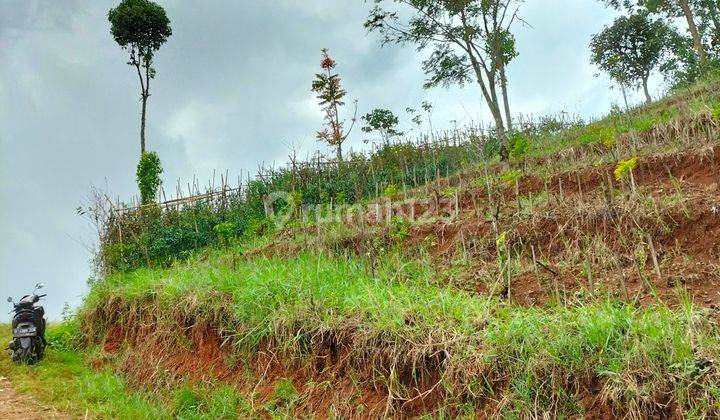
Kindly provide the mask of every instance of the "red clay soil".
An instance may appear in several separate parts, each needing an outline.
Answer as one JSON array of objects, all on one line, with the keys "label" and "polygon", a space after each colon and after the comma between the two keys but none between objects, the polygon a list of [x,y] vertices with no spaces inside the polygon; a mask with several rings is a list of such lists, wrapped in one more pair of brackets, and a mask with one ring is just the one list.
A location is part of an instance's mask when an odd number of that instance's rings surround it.
[{"label": "red clay soil", "polygon": [[[568,243],[576,247],[582,238],[600,235],[619,257],[619,267],[594,273],[594,284],[625,298],[642,303],[654,302],[658,297],[666,303],[675,303],[678,298],[678,287],[684,288],[697,304],[713,308],[720,307],[720,273],[716,268],[720,261],[720,146],[700,152],[694,151],[673,155],[651,157],[640,161],[634,171],[637,186],[654,189],[658,195],[675,194],[675,181],[681,185],[690,217],[681,213],[668,216],[671,221],[668,232],[656,225],[647,227],[652,233],[658,259],[663,265],[662,277],[657,278],[650,262],[641,273],[626,255],[633,253],[613,232],[618,229],[630,233],[636,229],[629,217],[623,226],[613,226],[617,221],[609,221],[606,214],[585,215],[568,229],[563,213],[536,218],[531,223],[512,222],[513,230],[508,240],[523,247],[526,256],[522,266],[532,268],[534,262],[529,258],[530,244],[534,246],[537,256],[551,262],[563,257]],[[491,221],[475,216],[475,206],[469,196],[485,197],[486,191],[467,192],[460,201],[463,217],[453,220],[442,220],[413,227],[409,241],[416,244],[427,243],[426,237],[437,243],[432,251],[438,260],[448,264],[462,252],[480,267],[495,263],[497,259]],[[514,302],[526,305],[542,304],[557,297],[556,288],[567,298],[588,291],[587,279],[575,272],[566,274],[549,263],[547,268],[539,266],[512,278],[510,297]],[[536,193],[548,190],[553,197],[551,204],[558,200],[561,190],[566,203],[598,193],[612,168],[604,167],[565,173],[553,177],[547,182],[536,178],[524,179],[520,194]],[[485,279],[473,277],[473,268],[465,272],[466,288],[484,294],[489,292]],[[497,219],[506,226],[512,221],[514,204],[507,204]],[[515,190],[508,189],[502,194],[514,201]],[[494,290],[504,297],[508,291]],[[558,202],[551,207],[561,211]]]},{"label": "red clay soil", "polygon": [[[331,408],[349,418],[376,418],[399,409],[405,415],[419,414],[430,410],[439,404],[439,391],[434,388],[425,390],[425,384],[421,384],[415,392],[416,399],[406,404],[395,403],[388,404],[388,391],[380,387],[356,382],[341,361],[343,355],[334,353],[329,349],[321,349],[307,362],[297,361],[289,362],[279,354],[267,348],[258,352],[253,359],[238,365],[230,365],[230,349],[223,341],[215,329],[199,326],[190,328],[186,333],[187,345],[182,347],[168,346],[156,343],[149,345],[133,345],[125,341],[126,334],[122,328],[116,326],[111,328],[102,346],[108,353],[116,353],[126,344],[130,345],[132,350],[122,354],[128,357],[119,363],[119,367],[130,379],[133,385],[140,387],[157,385],[160,372],[164,381],[198,383],[217,380],[236,386],[262,414],[262,406],[284,404],[276,395],[276,387],[279,381],[291,380],[300,397],[295,409],[298,416],[312,414],[318,418],[330,418]],[[111,356],[96,359],[93,363],[97,368],[110,361]],[[133,336],[134,342],[143,343],[143,336]]]},{"label": "red clay soil", "polygon": [[[298,399],[293,412],[299,417],[332,418],[334,412],[346,418],[362,419],[389,416],[397,418],[414,418],[433,413],[447,403],[437,372],[415,382],[409,378],[399,378],[403,382],[407,382],[410,395],[404,399],[395,398],[391,400],[387,388],[381,383],[368,379],[361,381],[347,367],[342,350],[323,347],[315,349],[305,361],[289,361],[280,354],[265,348],[245,365],[230,365],[230,348],[223,341],[215,329],[202,327],[193,327],[186,332],[187,345],[180,348],[156,344],[148,346],[126,343],[122,328],[114,326],[104,342],[104,349],[116,354],[125,344],[132,346],[118,365],[136,387],[149,387],[171,383],[198,383],[217,380],[236,387],[249,400],[257,415],[264,416],[264,407],[281,407],[284,402],[275,394],[278,382],[290,380],[297,391]],[[577,398],[585,410],[585,419],[606,419],[617,418],[618,413],[600,398],[601,383],[595,379],[587,388],[579,390]],[[483,402],[474,400],[480,418],[493,418],[497,416],[497,400],[488,399]],[[96,360],[95,364],[98,368],[110,360],[111,356]],[[143,342],[143,337],[133,337],[138,344]],[[663,418],[674,418],[670,415]]]},{"label": "red clay soil", "polygon": [[[644,303],[653,302],[658,297],[671,304],[677,301],[678,287],[683,287],[699,306],[720,307],[720,273],[715,268],[720,262],[720,145],[711,148],[641,158],[633,172],[636,186],[650,190],[659,197],[675,194],[678,184],[682,190],[690,217],[681,213],[670,215],[670,231],[664,231],[653,221],[646,228],[651,230],[658,257],[663,266],[662,278],[656,278],[650,265],[640,274],[629,259],[633,251],[614,232],[632,232],[637,229],[627,217],[620,226],[599,208],[597,214],[583,214],[585,220],[574,221],[571,229],[565,229],[568,215],[563,206],[585,203],[603,194],[602,189],[609,176],[618,191],[622,188],[612,175],[612,166],[593,167],[554,175],[546,180],[535,177],[523,177],[519,187],[520,196],[549,192],[550,213],[546,217],[538,216],[527,222],[515,217],[515,188],[506,188],[495,201],[504,201],[506,205],[493,209],[487,209],[487,191],[483,188],[463,192],[458,201],[459,217],[455,217],[455,199],[442,198],[433,190],[430,198],[393,204],[393,214],[432,217],[431,222],[411,224],[406,250],[428,248],[436,266],[449,266],[461,253],[472,265],[461,274],[462,279],[447,279],[454,285],[483,294],[491,292],[505,296],[507,292],[489,287],[486,278],[474,274],[483,266],[494,264],[497,258],[491,220],[487,218],[489,213],[494,214],[501,228],[511,226],[509,241],[515,245],[519,243],[525,256],[524,267],[533,267],[529,246],[534,246],[538,257],[549,262],[551,271],[541,267],[525,271],[513,279],[509,295],[514,302],[527,305],[542,304],[557,297],[556,286],[566,298],[587,291],[587,279],[576,272],[567,273],[552,268],[553,262],[558,263],[563,258],[568,243],[576,247],[583,238],[600,235],[617,255],[619,267],[593,273],[595,284],[621,297]],[[333,245],[363,255],[367,254],[376,233],[368,238],[357,236]],[[267,255],[288,255],[301,251],[304,245],[280,240],[256,253]],[[377,223],[375,212],[370,210],[364,217],[367,224]],[[389,228],[384,228],[383,238],[390,243]],[[386,216],[384,207],[380,213],[383,220]]]}]

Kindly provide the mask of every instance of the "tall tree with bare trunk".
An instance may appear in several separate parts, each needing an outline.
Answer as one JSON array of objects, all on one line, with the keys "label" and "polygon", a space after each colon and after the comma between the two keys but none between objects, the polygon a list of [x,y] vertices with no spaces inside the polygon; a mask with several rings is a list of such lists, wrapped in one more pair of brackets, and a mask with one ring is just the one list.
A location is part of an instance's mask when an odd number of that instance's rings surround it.
[{"label": "tall tree with bare trunk", "polygon": [[147,0],[123,0],[116,8],[109,10],[108,19],[111,24],[111,32],[115,40],[121,47],[129,52],[130,58],[127,64],[135,68],[140,82],[142,107],[141,112],[140,143],[141,156],[146,150],[146,140],[145,135],[147,108],[147,102],[150,95],[150,81],[157,75],[153,63],[154,54],[165,43],[172,33],[169,20],[164,9],[154,2]]},{"label": "tall tree with bare trunk", "polygon": [[356,121],[357,111],[357,102],[354,102],[355,108],[349,129],[345,130],[345,120],[341,121],[339,112],[341,107],[345,105],[344,99],[346,95],[346,91],[341,86],[341,79],[338,73],[332,73],[337,64],[330,56],[327,49],[323,49],[322,53],[321,66],[322,72],[316,74],[314,81],[313,79],[311,90],[317,94],[317,98],[325,114],[325,127],[316,133],[316,138],[335,148],[337,161],[342,163],[343,159],[342,146],[354,127]]},{"label": "tall tree with bare trunk", "polygon": [[503,140],[501,155],[503,159],[508,159],[506,131],[512,129],[512,120],[508,94],[507,66],[518,54],[515,45],[515,39],[511,31],[513,24],[521,20],[518,16],[518,9],[523,0],[374,0],[375,6],[370,12],[365,24],[366,29],[380,33],[383,45],[391,43],[402,44],[413,44],[420,50],[431,49],[431,54],[423,63],[423,69],[427,77],[425,88],[443,85],[477,83],[493,118],[498,137]]}]

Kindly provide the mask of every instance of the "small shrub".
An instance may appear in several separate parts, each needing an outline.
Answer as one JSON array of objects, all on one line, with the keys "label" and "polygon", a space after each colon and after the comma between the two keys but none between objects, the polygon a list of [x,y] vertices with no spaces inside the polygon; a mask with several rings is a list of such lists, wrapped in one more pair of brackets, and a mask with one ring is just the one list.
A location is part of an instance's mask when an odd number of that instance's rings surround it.
[{"label": "small shrub", "polygon": [[390,235],[396,242],[401,242],[408,238],[410,233],[410,225],[407,219],[396,217],[391,218]]},{"label": "small shrub", "polygon": [[213,227],[213,231],[217,237],[220,245],[224,247],[231,245],[235,238],[235,225],[231,222],[227,221],[222,223],[218,224]]},{"label": "small shrub", "polygon": [[592,144],[599,143],[610,149],[615,147],[616,143],[616,130],[612,127],[602,127],[595,125],[590,125],[582,132],[578,138],[578,142],[581,144]]},{"label": "small shrub", "polygon": [[518,170],[512,170],[514,171],[509,171],[505,172],[500,175],[500,179],[506,186],[511,187],[515,185],[516,181],[520,179],[522,177],[522,173]]},{"label": "small shrub", "polygon": [[491,160],[498,156],[500,152],[501,147],[501,143],[496,137],[492,137],[488,138],[481,142],[480,137],[473,135],[470,142],[474,144],[481,143],[482,156],[487,160]]},{"label": "small shrub", "polygon": [[458,188],[454,187],[446,187],[442,192],[442,196],[445,198],[453,198],[456,194],[458,192]]},{"label": "small shrub", "polygon": [[154,202],[157,197],[158,190],[161,184],[160,176],[163,171],[159,157],[156,152],[147,152],[143,153],[138,164],[136,174],[136,179],[140,193],[142,204],[148,204]]},{"label": "small shrub", "polygon": [[177,391],[175,397],[175,406],[173,411],[178,414],[182,414],[191,413],[197,410],[201,403],[199,398],[196,392],[190,387],[187,385]]},{"label": "small shrub", "polygon": [[398,187],[394,184],[388,184],[384,191],[384,194],[386,197],[391,199],[396,197],[398,194]]},{"label": "small shrub", "polygon": [[521,133],[517,132],[510,137],[509,146],[510,156],[515,159],[521,159],[525,157],[529,150],[531,145],[530,141],[527,136]]},{"label": "small shrub", "polygon": [[335,204],[341,205],[349,203],[348,202],[347,197],[344,191],[339,191],[341,192],[336,193],[334,199]]},{"label": "small shrub", "polygon": [[48,326],[46,334],[46,338],[49,346],[54,349],[65,351],[73,351],[80,345],[82,336],[79,330],[79,326],[75,318],[73,316],[72,318],[66,319],[61,323]]},{"label": "small shrub", "polygon": [[276,383],[273,397],[273,401],[276,405],[285,406],[289,406],[293,405],[298,396],[298,392],[293,383],[290,379],[286,378],[282,378]]},{"label": "small shrub", "polygon": [[263,236],[271,232],[272,228],[272,223],[267,219],[261,219],[253,218],[248,221],[245,233],[245,236],[250,238],[258,236]]},{"label": "small shrub", "polygon": [[619,161],[614,170],[615,179],[619,181],[622,179],[631,171],[636,167],[637,161],[637,157],[632,157],[631,159]]}]

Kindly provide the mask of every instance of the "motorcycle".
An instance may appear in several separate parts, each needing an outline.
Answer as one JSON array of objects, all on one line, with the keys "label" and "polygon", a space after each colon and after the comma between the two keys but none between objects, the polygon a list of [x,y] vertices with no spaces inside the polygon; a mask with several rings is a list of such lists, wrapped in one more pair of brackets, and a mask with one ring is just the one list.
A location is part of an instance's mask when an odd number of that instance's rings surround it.
[{"label": "motorcycle", "polygon": [[13,305],[14,316],[12,322],[13,338],[8,347],[12,352],[12,361],[19,362],[30,364],[37,363],[42,359],[46,345],[45,334],[46,321],[44,317],[44,308],[36,304],[41,298],[45,298],[46,294],[38,295],[37,291],[43,287],[43,283],[37,283],[32,293],[21,298],[19,302],[15,303],[11,296],[6,300]]}]

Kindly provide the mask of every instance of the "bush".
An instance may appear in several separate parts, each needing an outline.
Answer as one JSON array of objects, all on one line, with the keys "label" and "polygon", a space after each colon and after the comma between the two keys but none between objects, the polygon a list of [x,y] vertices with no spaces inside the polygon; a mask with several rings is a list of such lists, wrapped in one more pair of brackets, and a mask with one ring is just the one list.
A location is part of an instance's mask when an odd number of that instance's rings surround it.
[{"label": "bush", "polygon": [[529,150],[531,145],[530,141],[526,135],[516,132],[511,135],[509,142],[510,156],[515,159],[521,159],[525,157]]},{"label": "bush", "polygon": [[401,242],[408,238],[410,234],[410,227],[409,223],[407,219],[396,217],[391,218],[390,235],[396,242]]},{"label": "bush", "polygon": [[635,168],[637,163],[637,157],[632,157],[631,159],[619,161],[614,171],[615,178],[619,181],[627,174]]},{"label": "bush", "polygon": [[398,194],[398,189],[396,185],[394,184],[390,184],[388,185],[387,185],[384,191],[384,195],[388,198],[392,199],[396,197]]},{"label": "bush", "polygon": [[596,125],[588,125],[578,138],[578,142],[582,144],[592,144],[599,143],[610,149],[614,148],[616,144],[616,130],[612,127],[603,127]]},{"label": "bush", "polygon": [[137,167],[136,178],[141,197],[141,204],[148,204],[154,202],[157,197],[158,190],[161,184],[160,176],[163,171],[159,157],[155,152],[147,152],[142,154]]},{"label": "bush", "polygon": [[235,233],[235,225],[231,222],[227,221],[218,224],[213,227],[213,230],[216,235],[221,246],[226,247],[232,244],[232,243],[235,238],[234,231]]}]

